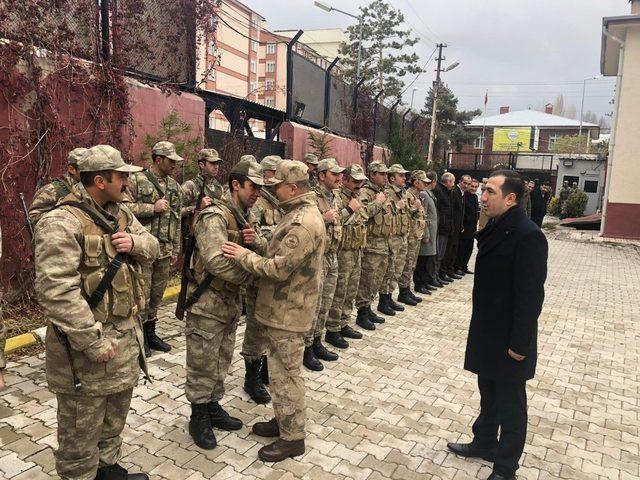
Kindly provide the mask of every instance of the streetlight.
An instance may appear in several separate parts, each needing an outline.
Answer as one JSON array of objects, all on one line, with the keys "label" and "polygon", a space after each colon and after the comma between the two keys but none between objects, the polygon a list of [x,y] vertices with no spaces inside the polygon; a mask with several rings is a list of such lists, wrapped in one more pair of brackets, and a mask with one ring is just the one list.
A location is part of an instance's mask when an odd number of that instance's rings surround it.
[{"label": "streetlight", "polygon": [[413,105],[414,99],[414,97],[416,90],[419,88],[415,87],[412,90],[412,94],[411,99],[410,108],[411,110]]},{"label": "streetlight", "polygon": [[327,12],[335,11],[355,19],[359,21],[358,34],[358,50],[356,68],[356,82],[360,81],[360,65],[361,61],[362,39],[362,35],[363,19],[361,15],[357,16],[339,9],[320,1],[314,1],[314,5],[323,10]]},{"label": "streetlight", "polygon": [[601,77],[601,75],[595,75],[597,76],[590,77],[583,80],[583,85],[582,96],[580,112],[580,118],[579,135],[583,134],[582,133],[584,104],[585,98],[586,82],[589,80],[593,80],[597,79]]}]

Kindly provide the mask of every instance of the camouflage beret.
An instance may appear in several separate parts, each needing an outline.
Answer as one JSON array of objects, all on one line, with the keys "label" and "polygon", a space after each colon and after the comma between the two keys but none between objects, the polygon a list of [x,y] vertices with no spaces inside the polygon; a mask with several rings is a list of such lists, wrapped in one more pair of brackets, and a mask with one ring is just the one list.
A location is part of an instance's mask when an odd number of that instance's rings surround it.
[{"label": "camouflage beret", "polygon": [[308,167],[303,163],[299,161],[284,159],[278,163],[274,177],[267,179],[265,183],[268,185],[275,185],[283,182],[286,183],[297,183],[303,181],[308,181]]},{"label": "camouflage beret", "polygon": [[257,185],[263,186],[264,184],[262,169],[260,165],[256,161],[249,158],[242,159],[232,168],[230,173],[233,173],[246,176],[250,180]]},{"label": "camouflage beret", "polygon": [[366,176],[363,169],[361,165],[358,164],[354,164],[347,167],[344,173],[355,180],[361,181],[366,180]]},{"label": "camouflage beret", "polygon": [[108,145],[97,145],[89,149],[78,164],[78,171],[83,172],[108,171],[116,171],[128,173],[141,172],[143,168],[125,163],[119,151],[113,147]]},{"label": "camouflage beret", "polygon": [[175,146],[173,143],[166,141],[160,141],[154,145],[152,150],[152,154],[166,157],[173,161],[180,162],[184,160],[183,157],[179,156],[176,151]]},{"label": "camouflage beret", "polygon": [[320,161],[317,165],[317,171],[320,172],[329,171],[336,174],[344,172],[345,168],[340,166],[335,158],[325,158]]}]

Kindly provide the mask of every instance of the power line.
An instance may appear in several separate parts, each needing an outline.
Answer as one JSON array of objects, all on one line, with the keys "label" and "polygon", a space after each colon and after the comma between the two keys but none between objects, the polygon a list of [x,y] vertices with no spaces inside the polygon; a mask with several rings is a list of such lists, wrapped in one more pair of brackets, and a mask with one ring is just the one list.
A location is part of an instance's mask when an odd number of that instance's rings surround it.
[{"label": "power line", "polygon": [[425,69],[433,57],[433,56],[438,48],[437,46],[436,46],[431,53],[429,57],[425,63],[422,68],[422,71],[418,73],[414,79],[409,83],[401,93],[400,96],[402,96],[416,81],[425,71]]},{"label": "power line", "polygon": [[439,35],[436,34],[422,18],[418,12],[414,7],[410,0],[404,0],[415,14],[418,19],[427,29],[435,38],[435,39],[437,43],[440,39]]}]

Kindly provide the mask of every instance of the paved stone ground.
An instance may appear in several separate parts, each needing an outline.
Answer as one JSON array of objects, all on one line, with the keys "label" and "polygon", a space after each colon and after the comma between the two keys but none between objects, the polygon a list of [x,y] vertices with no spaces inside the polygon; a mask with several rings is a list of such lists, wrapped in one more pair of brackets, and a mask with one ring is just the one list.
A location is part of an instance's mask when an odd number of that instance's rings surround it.
[{"label": "paved stone ground", "polygon": [[[219,447],[209,453],[195,448],[185,429],[189,408],[183,396],[185,347],[179,323],[170,317],[171,306],[165,307],[162,329],[171,336],[172,354],[154,356],[150,363],[154,384],[137,387],[124,436],[123,464],[165,479],[240,478],[278,479],[303,478],[404,479],[419,478],[466,479],[487,477],[491,470],[488,463],[457,458],[446,451],[447,441],[468,440],[479,400],[474,377],[461,369],[469,317],[472,277],[467,277],[428,298],[421,305],[395,317],[363,340],[357,342],[321,374],[305,373],[308,392],[308,429],[306,455],[277,464],[264,464],[256,458],[257,451],[266,441],[250,433],[249,427],[232,434],[218,432]],[[546,301],[541,321],[538,377],[529,383],[530,426],[519,479],[631,479],[640,477],[640,384],[638,376],[640,261],[637,247],[581,242],[552,233]],[[55,400],[45,387],[42,357],[27,357],[9,365],[8,388],[0,398],[0,478],[33,479],[54,477],[52,450],[55,446]],[[240,328],[225,401],[229,411],[249,424],[271,416],[271,408],[250,403],[242,388],[243,365],[238,352],[244,330]]]}]

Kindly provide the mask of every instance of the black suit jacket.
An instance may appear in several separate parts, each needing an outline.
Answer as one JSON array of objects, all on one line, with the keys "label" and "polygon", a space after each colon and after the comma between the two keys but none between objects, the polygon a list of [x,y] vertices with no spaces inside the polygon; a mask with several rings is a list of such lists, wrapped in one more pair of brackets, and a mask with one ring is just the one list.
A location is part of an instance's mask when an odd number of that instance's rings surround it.
[{"label": "black suit jacket", "polygon": [[478,196],[469,192],[465,192],[463,197],[464,205],[464,213],[462,223],[462,228],[463,230],[460,235],[461,238],[472,238],[476,232],[479,215]]},{"label": "black suit jacket", "polygon": [[451,190],[452,206],[452,214],[453,234],[458,236],[461,232],[464,214],[464,209],[465,207],[463,197],[463,193],[459,186],[455,185]]},{"label": "black suit jacket", "polygon": [[452,231],[452,191],[449,190],[440,183],[434,188],[433,193],[436,199],[436,206],[438,214],[438,235],[449,235]]},{"label": "black suit jacket", "polygon": [[[473,294],[473,309],[468,336],[464,368],[482,377],[503,382],[519,382],[534,378],[537,359],[537,339],[538,321],[544,298],[544,283],[546,279],[548,248],[546,238],[540,229],[528,218],[522,208],[515,206],[508,211],[497,221],[491,221],[486,228],[477,233],[478,251],[475,267]],[[508,349],[527,357],[522,361],[517,361],[508,356]]]}]

